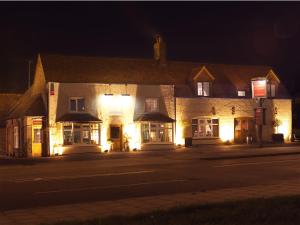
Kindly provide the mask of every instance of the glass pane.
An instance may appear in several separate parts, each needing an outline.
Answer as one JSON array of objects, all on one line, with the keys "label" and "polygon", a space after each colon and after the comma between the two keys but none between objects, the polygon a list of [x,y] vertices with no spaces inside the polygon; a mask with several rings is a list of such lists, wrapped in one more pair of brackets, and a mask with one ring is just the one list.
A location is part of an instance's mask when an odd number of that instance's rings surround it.
[{"label": "glass pane", "polygon": [[209,96],[209,82],[203,82],[203,96]]},{"label": "glass pane", "polygon": [[207,124],[206,127],[206,136],[212,136],[212,126]]},{"label": "glass pane", "polygon": [[217,119],[212,119],[212,123],[215,124],[219,124],[219,120]]},{"label": "glass pane", "polygon": [[154,112],[158,111],[158,99],[156,98],[149,98],[145,100],[145,111],[148,112]]},{"label": "glass pane", "polygon": [[70,99],[70,111],[76,111],[76,100],[74,99]]},{"label": "glass pane", "polygon": [[79,98],[81,99],[77,99],[77,103],[78,111],[85,111],[85,99],[83,98]]},{"label": "glass pane", "polygon": [[271,84],[271,97],[275,97],[275,85],[273,84]]},{"label": "glass pane", "polygon": [[161,142],[165,142],[165,134],[164,130],[160,130],[159,133],[159,141]]},{"label": "glass pane", "polygon": [[203,94],[203,87],[202,82],[198,82],[197,84],[197,88],[198,96],[202,96]]},{"label": "glass pane", "polygon": [[205,136],[205,126],[204,125],[200,125],[199,127],[198,136]]},{"label": "glass pane", "polygon": [[100,135],[99,126],[100,128],[99,124],[91,124],[91,135],[90,133],[91,137],[90,138],[91,144],[100,144],[99,141],[99,133]]},{"label": "glass pane", "polygon": [[110,130],[110,138],[111,138],[115,139],[120,138],[120,127],[111,127]]},{"label": "glass pane", "polygon": [[150,141],[149,128],[149,124],[142,124],[142,139],[143,143],[146,143]]},{"label": "glass pane", "polygon": [[197,125],[198,123],[198,119],[192,119],[192,124]]},{"label": "glass pane", "polygon": [[219,126],[217,125],[213,125],[213,136],[215,137],[219,137]]},{"label": "glass pane", "polygon": [[166,142],[172,142],[172,136],[173,134],[172,129],[167,129],[166,136]]},{"label": "glass pane", "polygon": [[192,136],[194,137],[198,137],[198,125],[192,125]]},{"label": "glass pane", "polygon": [[76,129],[75,131],[74,129],[74,143],[81,143],[80,130]]},{"label": "glass pane", "polygon": [[207,119],[209,120],[206,120],[209,125],[211,123],[211,119]]},{"label": "glass pane", "polygon": [[63,136],[64,134],[63,138],[64,136],[64,145],[68,145],[72,144],[72,131],[70,130],[64,130]]},{"label": "glass pane", "polygon": [[201,124],[204,124],[205,122],[205,120],[199,120],[200,125]]},{"label": "glass pane", "polygon": [[41,143],[42,141],[42,133],[41,129],[34,129],[34,135],[33,139],[34,137],[33,143]]}]

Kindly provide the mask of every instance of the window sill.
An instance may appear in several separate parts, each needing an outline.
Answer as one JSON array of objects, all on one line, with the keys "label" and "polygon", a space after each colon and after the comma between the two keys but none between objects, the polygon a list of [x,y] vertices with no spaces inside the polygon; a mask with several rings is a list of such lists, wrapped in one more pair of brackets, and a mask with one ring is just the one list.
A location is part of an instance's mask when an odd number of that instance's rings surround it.
[{"label": "window sill", "polygon": [[221,138],[218,137],[194,137],[191,139],[196,140],[216,140]]},{"label": "window sill", "polygon": [[174,143],[172,142],[149,142],[145,143],[141,143],[144,145],[169,145]]}]

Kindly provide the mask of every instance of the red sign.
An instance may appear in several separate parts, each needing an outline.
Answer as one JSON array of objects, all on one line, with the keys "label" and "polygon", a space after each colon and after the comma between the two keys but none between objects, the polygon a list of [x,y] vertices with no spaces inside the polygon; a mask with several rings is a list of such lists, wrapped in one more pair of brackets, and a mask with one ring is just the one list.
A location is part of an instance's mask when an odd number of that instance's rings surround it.
[{"label": "red sign", "polygon": [[265,98],[267,94],[267,87],[266,83],[267,85],[266,79],[259,79],[255,80],[252,80],[252,94],[253,98]]}]

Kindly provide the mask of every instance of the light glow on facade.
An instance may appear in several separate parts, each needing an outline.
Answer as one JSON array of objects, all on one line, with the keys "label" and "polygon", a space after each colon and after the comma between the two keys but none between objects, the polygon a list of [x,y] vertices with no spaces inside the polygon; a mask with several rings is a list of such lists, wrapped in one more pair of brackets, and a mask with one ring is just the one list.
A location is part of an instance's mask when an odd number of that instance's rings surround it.
[{"label": "light glow on facade", "polygon": [[225,121],[220,120],[220,128],[219,133],[220,131],[220,137],[221,141],[226,142],[232,142],[234,139],[234,121],[232,120],[223,120]]}]

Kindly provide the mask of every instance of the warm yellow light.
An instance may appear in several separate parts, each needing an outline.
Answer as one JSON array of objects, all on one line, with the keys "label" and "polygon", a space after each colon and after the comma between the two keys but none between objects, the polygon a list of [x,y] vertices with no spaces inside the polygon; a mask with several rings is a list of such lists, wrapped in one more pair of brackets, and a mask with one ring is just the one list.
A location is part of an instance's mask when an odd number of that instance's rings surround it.
[{"label": "warm yellow light", "polygon": [[183,134],[184,136],[183,131],[183,126],[178,122],[176,125],[176,129],[175,144],[178,145],[184,145],[185,141],[184,140]]},{"label": "warm yellow light", "polygon": [[56,144],[53,149],[54,156],[55,155],[62,155],[64,151],[64,147],[59,145],[57,146]]},{"label": "warm yellow light", "polygon": [[288,139],[290,134],[289,129],[289,124],[287,120],[283,120],[281,124],[281,125],[278,126],[278,133],[282,133],[284,135],[284,139]]},{"label": "warm yellow light", "polygon": [[129,150],[140,150],[141,148],[141,143],[140,132],[139,125],[137,124],[132,123],[124,126],[124,135],[127,139],[129,147]]},{"label": "warm yellow light", "polygon": [[233,141],[234,137],[234,125],[233,121],[231,122],[232,121],[227,121],[227,122],[220,124],[220,139],[224,142],[229,142]]}]

